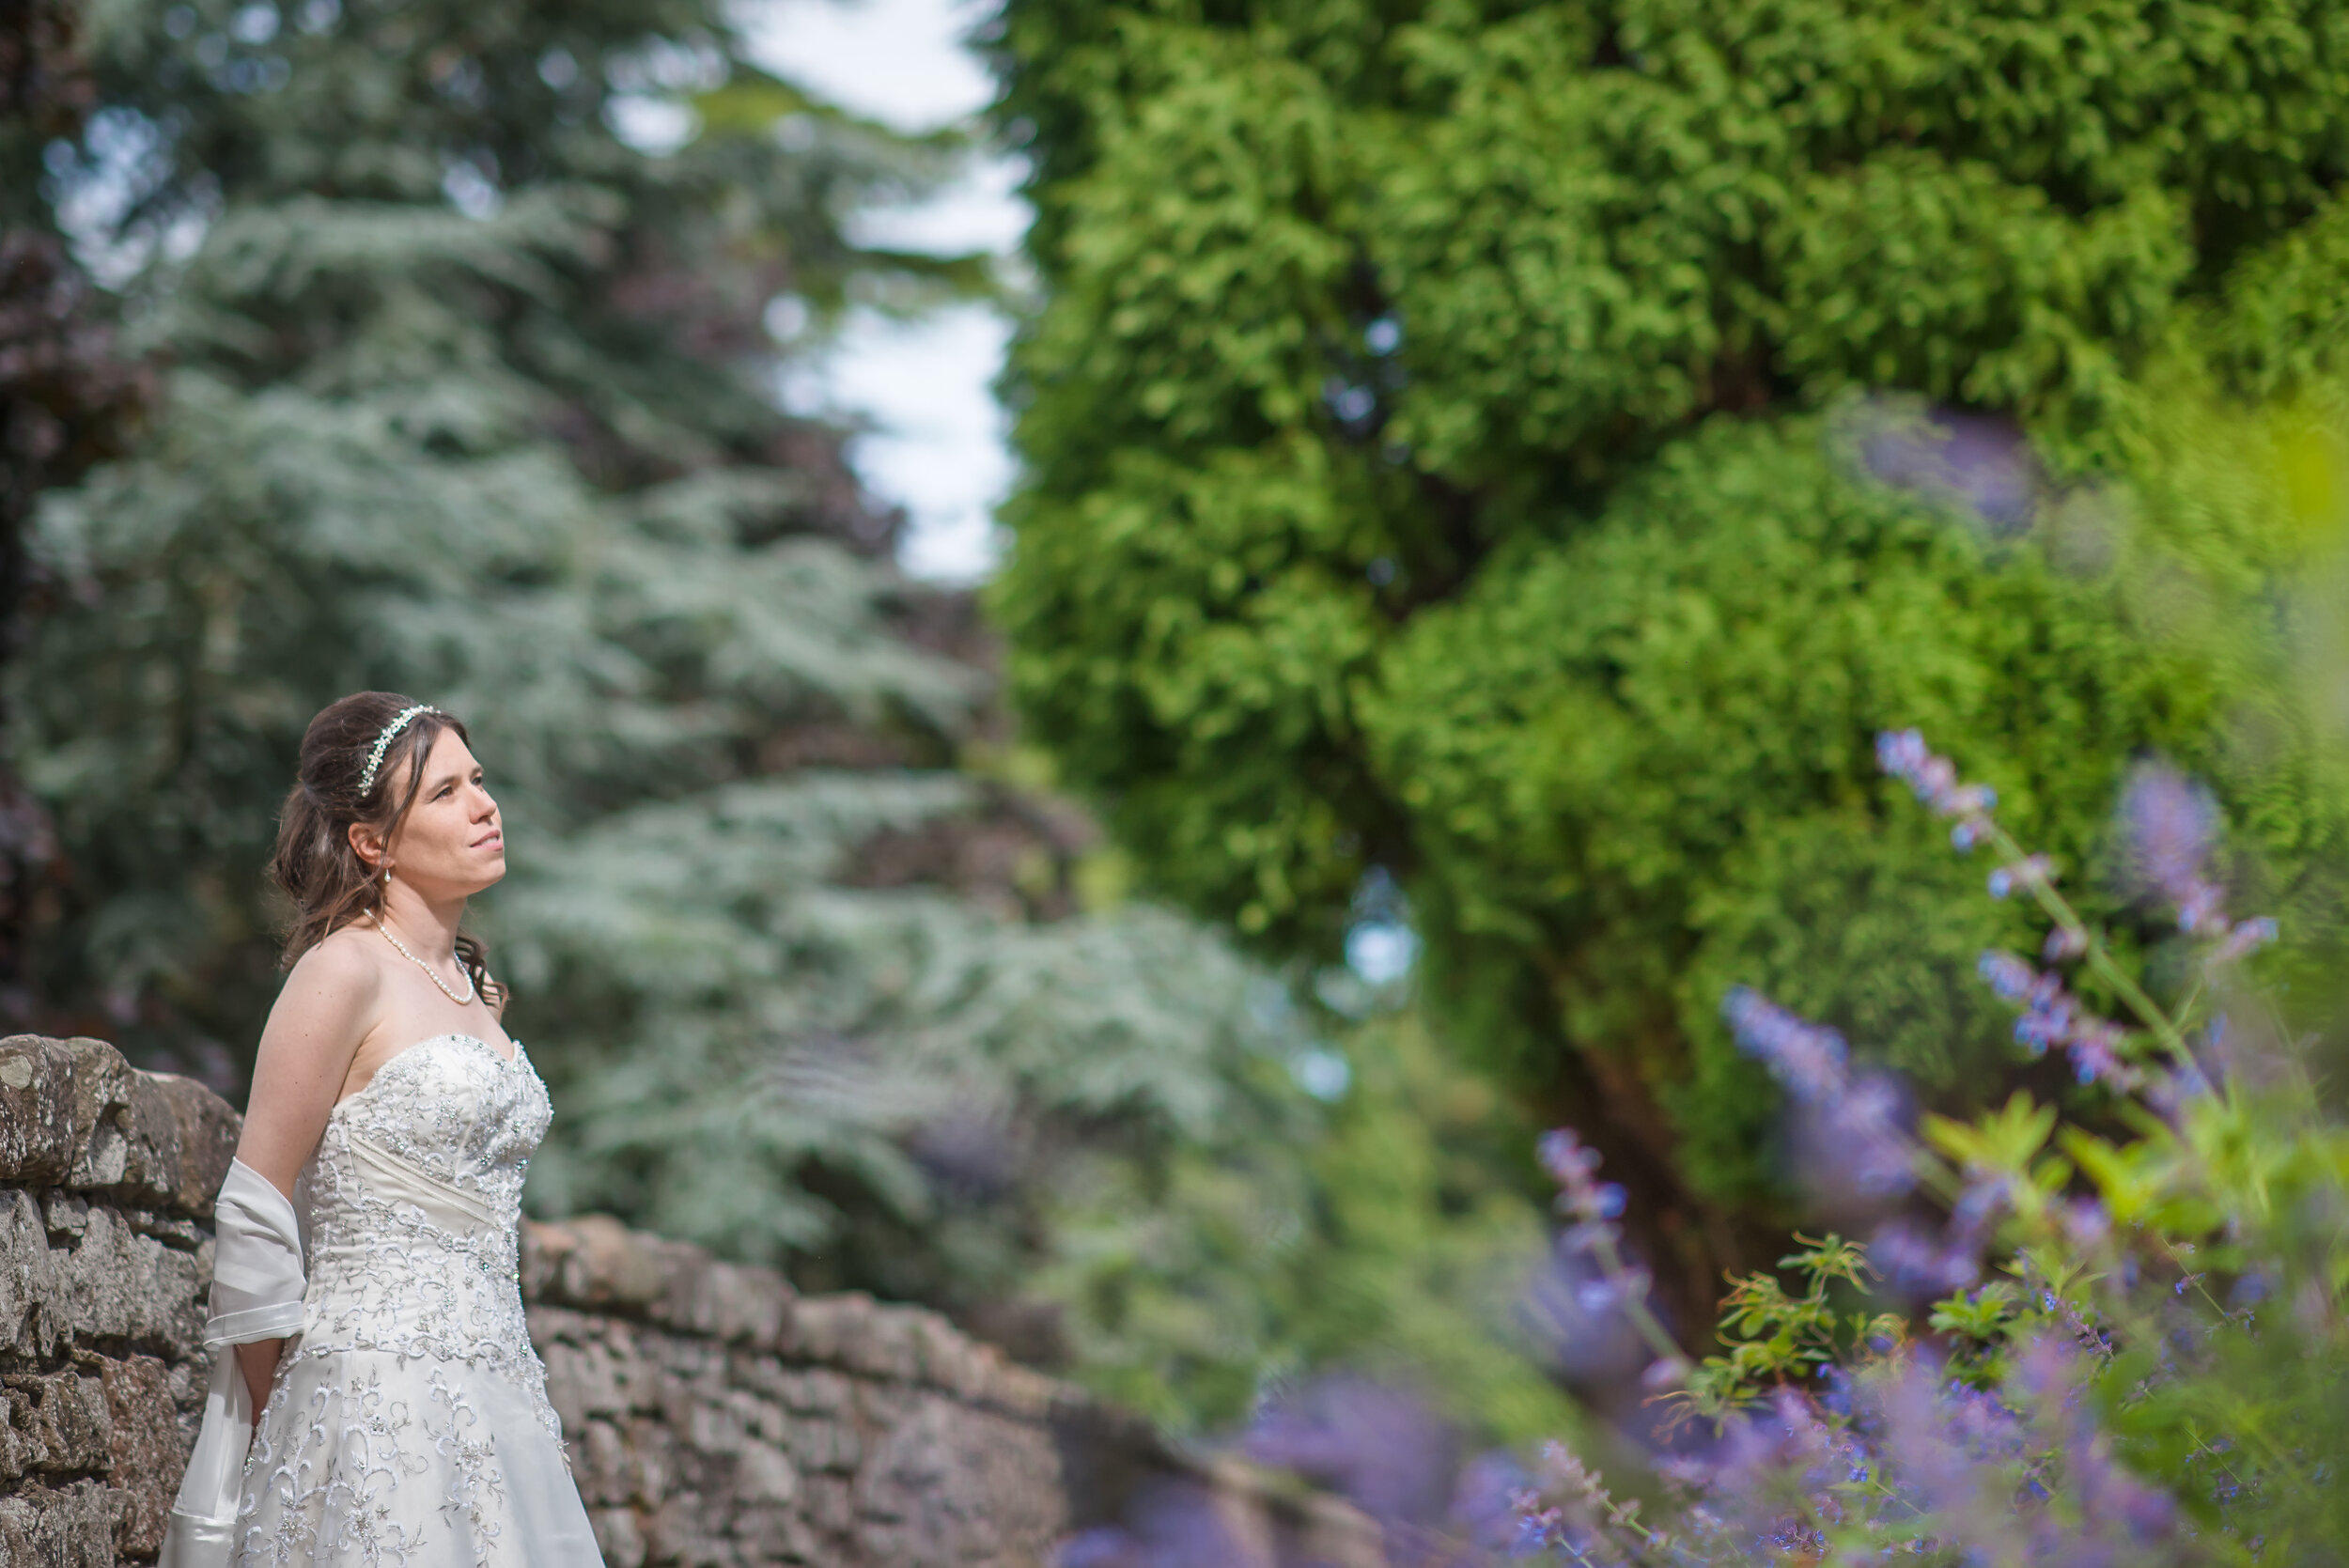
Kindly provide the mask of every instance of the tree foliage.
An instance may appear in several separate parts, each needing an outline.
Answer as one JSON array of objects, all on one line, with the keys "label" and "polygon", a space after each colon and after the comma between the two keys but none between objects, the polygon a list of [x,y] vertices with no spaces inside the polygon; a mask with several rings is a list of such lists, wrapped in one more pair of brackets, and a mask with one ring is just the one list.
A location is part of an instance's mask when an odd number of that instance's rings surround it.
[{"label": "tree foliage", "polygon": [[[20,613],[25,582],[24,537],[37,497],[44,488],[70,480],[101,458],[117,453],[135,429],[150,387],[148,368],[120,354],[101,298],[72,254],[42,195],[45,148],[81,131],[96,96],[90,71],[76,46],[78,8],[61,0],[27,0],[0,8],[0,657],[13,653],[22,634]],[[10,771],[0,766],[0,975],[10,987],[22,979],[23,934],[54,867],[54,841],[46,814]]]},{"label": "tree foliage", "polygon": [[1003,751],[981,647],[958,604],[901,581],[886,555],[895,520],[866,504],[840,462],[837,431],[779,413],[762,309],[776,293],[912,302],[962,283],[956,265],[859,250],[840,230],[844,212],[935,177],[954,152],[851,121],[751,67],[717,5],[307,2],[291,7],[122,3],[92,13],[102,110],[59,178],[101,210],[82,241],[123,269],[140,339],[171,364],[153,429],[132,453],[45,499],[35,543],[47,602],[10,683],[16,758],[52,812],[71,873],[35,953],[38,1016],[114,1034],[147,1060],[234,1079],[274,989],[275,918],[260,873],[306,719],[348,690],[400,689],[466,718],[509,822],[513,875],[477,911],[496,970],[519,994],[509,1022],[554,1086],[558,1114],[529,1194],[542,1212],[599,1206],[733,1254],[784,1261],[810,1287],[854,1284],[975,1312],[1020,1294],[1079,1154],[1150,1162],[1174,1141],[1297,1128],[1304,1102],[1274,1070],[1291,1038],[1250,1001],[1259,976],[1198,926],[1143,906],[1076,919],[1066,881],[1084,839],[1048,800],[960,764]]},{"label": "tree foliage", "polygon": [[[1724,986],[1749,980],[1880,1047],[1937,1096],[1978,1089],[2003,1031],[1963,973],[2009,917],[1934,894],[1980,871],[1944,866],[1870,768],[1875,731],[1919,722],[1999,790],[2134,945],[2102,828],[2125,761],[2158,751],[2213,780],[2302,934],[2330,926],[2342,822],[2304,722],[2262,709],[2249,663],[2212,666],[2184,647],[2146,543],[2182,510],[2109,484],[2153,443],[2140,385],[2208,367],[2217,393],[2283,388],[2336,351],[2349,21],[2315,3],[1736,6],[1289,0],[1099,8],[1010,0],[998,39],[1008,125],[1031,133],[1043,295],[1011,376],[1028,480],[1008,511],[1018,542],[997,594],[1021,712],[1135,851],[1149,882],[1284,951],[1329,952],[1368,869],[1399,875],[1428,941],[1430,991],[1466,1038],[1605,1143],[1681,1309],[1702,1321],[1722,1265],[1762,1258],[1773,1181],[1764,1086],[1715,1021]],[[2201,531],[2201,571],[2241,591],[2277,554]],[[2020,421],[2035,447],[2002,444],[1994,420]]]}]

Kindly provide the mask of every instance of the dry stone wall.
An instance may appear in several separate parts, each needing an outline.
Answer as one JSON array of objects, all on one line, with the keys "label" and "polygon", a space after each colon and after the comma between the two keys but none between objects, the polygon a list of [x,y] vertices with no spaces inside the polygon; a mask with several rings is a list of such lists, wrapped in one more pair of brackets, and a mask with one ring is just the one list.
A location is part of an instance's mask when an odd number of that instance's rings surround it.
[{"label": "dry stone wall", "polygon": [[[1143,1423],[1003,1358],[931,1313],[852,1295],[800,1297],[777,1272],[727,1265],[696,1249],[593,1217],[524,1228],[522,1287],[578,1481],[609,1567],[1041,1568],[1072,1536],[1178,1502],[1218,1568],[1379,1568],[1378,1529],[1346,1504],[1236,1463],[1175,1451]],[[134,1071],[104,1042],[20,1036],[0,1040],[0,1568],[88,1568],[152,1560],[201,1412],[208,1368],[199,1344],[212,1257],[210,1204],[233,1152],[239,1122],[229,1107],[192,1079]]]},{"label": "dry stone wall", "polygon": [[20,1036],[0,1040],[0,1383],[8,1418],[0,1432],[0,1564],[97,1566],[153,1559],[191,1443],[209,1370],[197,1364],[211,1262],[210,1203],[232,1156],[239,1124],[231,1109],[194,1080],[133,1071],[103,1042]]}]

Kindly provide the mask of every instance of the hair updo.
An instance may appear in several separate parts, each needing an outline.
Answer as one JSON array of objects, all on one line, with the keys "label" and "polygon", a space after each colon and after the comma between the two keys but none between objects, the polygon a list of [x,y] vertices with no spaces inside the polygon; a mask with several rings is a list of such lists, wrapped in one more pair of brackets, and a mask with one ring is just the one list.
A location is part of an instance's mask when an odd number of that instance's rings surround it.
[{"label": "hair updo", "polygon": [[[470,736],[461,721],[437,711],[419,712],[391,739],[366,789],[361,787],[369,758],[385,726],[417,703],[404,694],[364,691],[324,707],[310,722],[302,740],[298,776],[282,813],[270,875],[294,906],[280,962],[288,968],[324,938],[381,906],[381,880],[350,846],[349,829],[354,823],[375,827],[387,840],[416,799],[428,755],[443,731],[453,730],[470,745]],[[487,972],[486,950],[478,939],[459,931],[456,954],[482,995],[495,1005],[506,993]]]}]

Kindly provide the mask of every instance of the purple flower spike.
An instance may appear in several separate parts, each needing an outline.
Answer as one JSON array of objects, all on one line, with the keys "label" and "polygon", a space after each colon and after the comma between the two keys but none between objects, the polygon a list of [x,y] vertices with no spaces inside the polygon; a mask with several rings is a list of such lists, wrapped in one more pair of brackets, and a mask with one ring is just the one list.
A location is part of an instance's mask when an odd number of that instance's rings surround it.
[{"label": "purple flower spike", "polygon": [[2225,963],[2234,961],[2259,947],[2274,941],[2279,934],[2278,923],[2272,918],[2262,917],[2238,923],[2212,955],[2213,963]]},{"label": "purple flower spike", "polygon": [[1822,1149],[1815,1172],[1824,1184],[1872,1198],[1897,1197],[1912,1189],[1916,1183],[1914,1151],[1906,1132],[1905,1100],[1895,1081],[1882,1075],[1869,1075],[1851,1083],[1846,1092],[1821,1106],[1817,1125]]},{"label": "purple flower spike", "polygon": [[1763,1062],[1779,1080],[1804,1100],[1825,1100],[1839,1094],[1844,1086],[1848,1050],[1843,1036],[1833,1030],[1816,1026],[1774,1004],[1747,986],[1734,987],[1723,1000],[1723,1013],[1742,1050]]},{"label": "purple flower spike", "polygon": [[2216,823],[2216,812],[2209,794],[2175,771],[2156,764],[2140,767],[2130,779],[2123,795],[2122,812],[2138,868],[2152,888],[2179,900],[2199,879]]},{"label": "purple flower spike", "polygon": [[2093,1199],[2082,1198],[2062,1202],[2056,1206],[2055,1213],[2059,1224],[2076,1247],[2089,1251],[2100,1247],[2110,1235],[2111,1222],[2108,1212],[2102,1203]]},{"label": "purple flower spike", "polygon": [[1950,1243],[1937,1242],[1907,1222],[1893,1222],[1878,1232],[1869,1246],[1870,1260],[1894,1292],[1917,1297],[1935,1296],[1973,1284],[1980,1277],[1980,1264],[1966,1237]]},{"label": "purple flower spike", "polygon": [[2119,1092],[2130,1092],[2142,1082],[2142,1073],[2121,1061],[2116,1050],[2121,1037],[2117,1030],[2098,1020],[2092,1020],[2075,1031],[2068,1048],[2080,1084],[2101,1081]]},{"label": "purple flower spike", "polygon": [[2192,933],[2228,930],[2221,891],[2202,875],[2217,821],[2217,806],[2206,790],[2167,767],[2149,765],[2139,768],[2124,790],[2121,811],[2139,878],[2146,888],[2175,907],[2181,930]]},{"label": "purple flower spike", "polygon": [[1960,818],[1952,828],[1952,843],[1962,853],[1990,836],[1989,814],[1997,804],[1997,793],[1987,785],[1960,784],[1953,763],[1929,752],[1919,730],[1881,731],[1875,745],[1880,770],[1907,784],[1916,797],[1939,815]]},{"label": "purple flower spike", "polygon": [[1537,1144],[1537,1159],[1561,1188],[1560,1208],[1585,1224],[1603,1226],[1622,1214],[1626,1205],[1626,1191],[1619,1184],[1596,1182],[1595,1173],[1603,1159],[1598,1152],[1582,1143],[1573,1130],[1560,1127],[1543,1135]]},{"label": "purple flower spike", "polygon": [[2002,1000],[2013,1001],[2021,1001],[2030,995],[2040,977],[2025,960],[2005,952],[1990,951],[1983,954],[1978,963],[1978,971]]},{"label": "purple flower spike", "polygon": [[1995,871],[1988,877],[1988,890],[1993,897],[2003,899],[2018,889],[2027,891],[2049,885],[2055,878],[2052,863],[2045,854],[2036,854]]}]

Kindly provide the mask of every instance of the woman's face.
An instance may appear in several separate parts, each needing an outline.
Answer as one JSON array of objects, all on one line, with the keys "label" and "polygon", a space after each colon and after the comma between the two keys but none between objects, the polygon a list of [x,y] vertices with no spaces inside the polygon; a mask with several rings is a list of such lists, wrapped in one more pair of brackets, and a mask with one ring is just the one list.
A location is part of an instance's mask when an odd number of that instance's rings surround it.
[{"label": "woman's face", "polygon": [[391,839],[388,859],[394,877],[431,896],[468,896],[501,880],[506,869],[499,807],[485,787],[483,770],[455,729],[443,728],[428,752],[414,800]]}]

